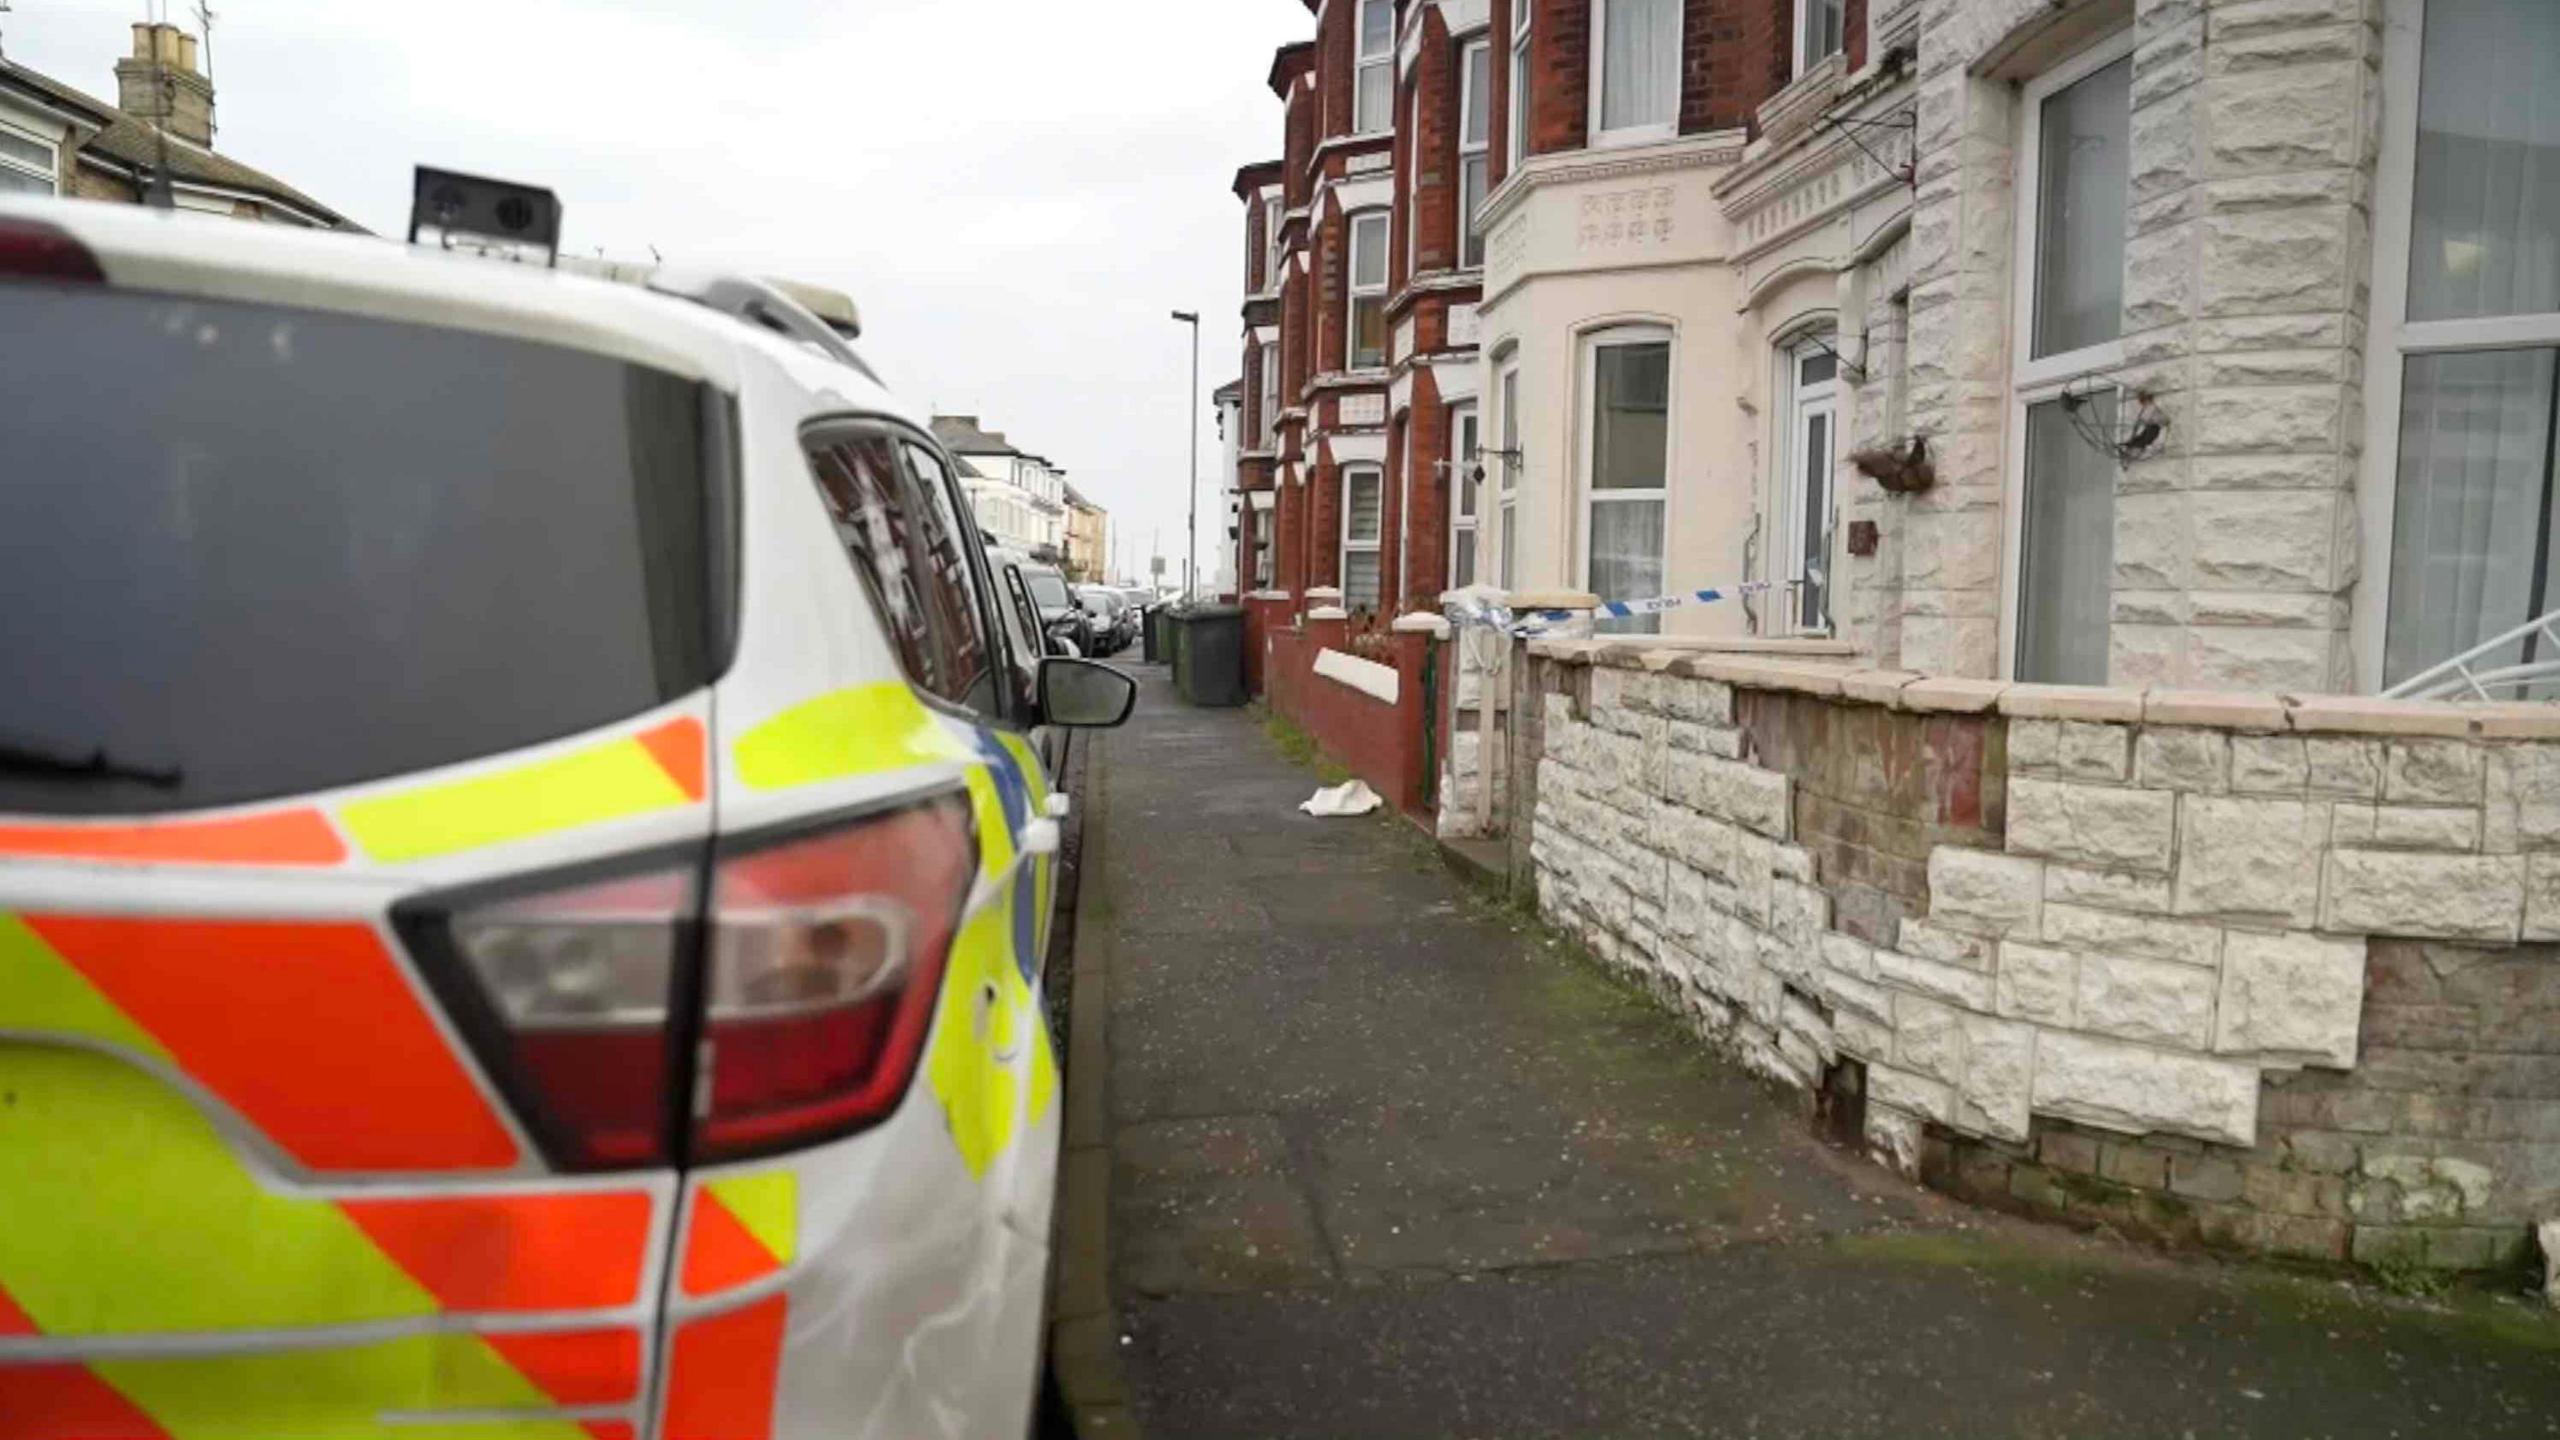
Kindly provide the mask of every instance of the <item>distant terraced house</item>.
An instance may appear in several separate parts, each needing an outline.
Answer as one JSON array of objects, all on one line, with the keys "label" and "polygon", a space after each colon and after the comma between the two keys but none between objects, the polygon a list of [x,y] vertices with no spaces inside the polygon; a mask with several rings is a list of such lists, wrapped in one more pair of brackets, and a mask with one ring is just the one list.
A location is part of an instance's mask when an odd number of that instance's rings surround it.
[{"label": "distant terraced house", "polygon": [[145,203],[165,170],[171,205],[180,209],[264,222],[320,228],[356,229],[346,217],[285,182],[214,150],[214,92],[210,77],[200,69],[198,41],[171,24],[135,24],[132,53],[115,64],[119,104],[111,105],[39,72],[0,58],[0,194],[50,194],[123,203]]}]

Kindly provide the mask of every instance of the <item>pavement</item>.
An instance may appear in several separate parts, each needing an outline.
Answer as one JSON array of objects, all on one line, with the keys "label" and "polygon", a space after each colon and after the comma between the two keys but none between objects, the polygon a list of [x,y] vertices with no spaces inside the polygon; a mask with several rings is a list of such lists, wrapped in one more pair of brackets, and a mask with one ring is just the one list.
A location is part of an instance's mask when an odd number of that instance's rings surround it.
[{"label": "pavement", "polygon": [[1746,1075],[1507,903],[1457,879],[1428,838],[1396,817],[1314,820],[1295,811],[1319,781],[1266,734],[1260,712],[1183,706],[1158,667],[1134,667],[1144,690],[1138,715],[1089,750],[1062,1273],[1060,1368],[1082,1434],[1170,1437],[1891,1436],[2471,1436],[2560,1434],[2560,1319],[2511,1297],[2470,1293],[2414,1301],[2330,1276],[2182,1258],[1968,1209],[1814,1139],[1799,1100]]}]

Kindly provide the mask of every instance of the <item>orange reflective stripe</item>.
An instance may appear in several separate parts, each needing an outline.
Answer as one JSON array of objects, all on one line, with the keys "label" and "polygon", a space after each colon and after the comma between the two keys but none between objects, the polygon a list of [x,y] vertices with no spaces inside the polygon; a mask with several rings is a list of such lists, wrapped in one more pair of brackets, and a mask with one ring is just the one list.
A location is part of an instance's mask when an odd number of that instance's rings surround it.
[{"label": "orange reflective stripe", "polygon": [[707,749],[705,730],[701,722],[691,717],[681,717],[638,734],[637,740],[691,801],[700,801],[706,793]]},{"label": "orange reflective stripe", "polygon": [[583,1427],[592,1440],[635,1440],[636,1432],[628,1422],[620,1421],[601,1420],[584,1422]]},{"label": "orange reflective stripe", "polygon": [[488,1334],[481,1337],[508,1362],[562,1406],[618,1404],[638,1397],[640,1386],[641,1345],[637,1330],[622,1329],[526,1334]]},{"label": "orange reflective stripe", "polygon": [[0,1365],[0,1440],[169,1440],[166,1432],[104,1381],[79,1364],[48,1363],[22,1366]]},{"label": "orange reflective stripe", "polygon": [[734,1288],[775,1272],[782,1261],[708,1188],[697,1191],[687,1232],[682,1280],[686,1293],[699,1296]]},{"label": "orange reflective stripe", "polygon": [[0,826],[0,855],[153,863],[289,866],[335,866],[347,859],[346,845],[321,811],[306,808],[224,819],[101,824],[23,824]]},{"label": "orange reflective stripe", "polygon": [[5,1288],[0,1288],[0,1337],[16,1335],[30,1335],[38,1333],[35,1323],[9,1296]]},{"label": "orange reflective stripe", "polygon": [[613,1308],[634,1303],[639,1297],[650,1228],[651,1197],[643,1191],[341,1200],[340,1209],[448,1311],[541,1311]]},{"label": "orange reflective stripe", "polygon": [[369,925],[352,922],[259,922],[27,915],[24,923],[122,1012],[168,1050],[181,1069],[225,1100],[296,1159],[321,1171],[441,1171],[505,1168],[517,1163],[518,1147],[403,977],[399,964]]},{"label": "orange reflective stripe", "polygon": [[777,1294],[735,1311],[691,1321],[677,1329],[671,1353],[661,1440],[770,1440],[776,1389],[787,1311],[787,1296]]}]

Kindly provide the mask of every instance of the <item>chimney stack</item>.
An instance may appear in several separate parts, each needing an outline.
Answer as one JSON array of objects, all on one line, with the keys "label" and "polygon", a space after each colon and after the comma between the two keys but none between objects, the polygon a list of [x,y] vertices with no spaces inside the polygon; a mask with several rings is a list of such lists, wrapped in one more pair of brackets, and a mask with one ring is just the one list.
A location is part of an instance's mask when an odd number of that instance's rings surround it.
[{"label": "chimney stack", "polygon": [[214,133],[214,94],[209,80],[198,70],[198,41],[170,23],[139,23],[132,25],[133,55],[116,63],[120,108],[139,119],[164,125],[171,136],[210,149]]}]

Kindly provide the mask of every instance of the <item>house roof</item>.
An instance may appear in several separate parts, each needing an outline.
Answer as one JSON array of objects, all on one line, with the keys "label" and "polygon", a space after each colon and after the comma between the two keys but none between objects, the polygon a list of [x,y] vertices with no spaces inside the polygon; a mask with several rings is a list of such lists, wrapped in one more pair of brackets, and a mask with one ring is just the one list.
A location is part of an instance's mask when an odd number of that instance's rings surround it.
[{"label": "house roof", "polygon": [[1284,160],[1274,159],[1245,165],[1236,172],[1233,188],[1239,198],[1246,198],[1256,189],[1282,183],[1284,176]]},{"label": "house roof", "polygon": [[930,421],[933,434],[956,456],[977,455],[1015,456],[1025,453],[1008,443],[1002,433],[983,429],[976,415],[936,415]]},{"label": "house roof", "polygon": [[[0,58],[0,86],[17,89],[55,107],[69,111],[99,128],[79,149],[80,157],[130,172],[140,182],[160,164],[160,136],[156,126],[37,71]],[[170,135],[166,147],[168,171],[173,182],[198,184],[243,192],[288,206],[338,229],[358,229],[346,217],[267,173]]]},{"label": "house roof", "polygon": [[1219,387],[1213,394],[1213,400],[1222,403],[1232,403],[1241,402],[1244,392],[1243,380],[1239,378]]},{"label": "house roof", "polygon": [[1311,72],[1315,59],[1316,45],[1312,39],[1280,47],[1276,52],[1266,83],[1275,94],[1285,100],[1290,87],[1300,75]]}]

